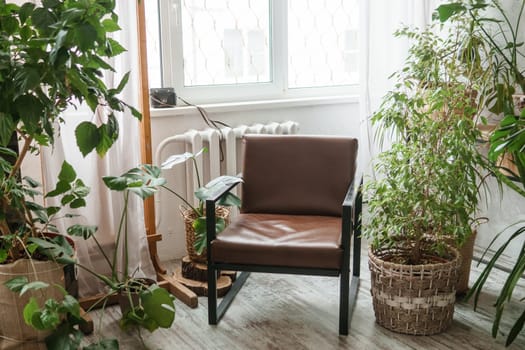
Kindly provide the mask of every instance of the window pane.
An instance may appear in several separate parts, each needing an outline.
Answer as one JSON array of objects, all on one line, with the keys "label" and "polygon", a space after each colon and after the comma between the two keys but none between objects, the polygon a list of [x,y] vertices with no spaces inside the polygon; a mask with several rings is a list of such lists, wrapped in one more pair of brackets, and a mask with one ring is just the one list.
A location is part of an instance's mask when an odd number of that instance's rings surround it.
[{"label": "window pane", "polygon": [[289,88],[329,86],[338,85],[354,84],[358,83],[358,20],[359,13],[357,0],[288,0],[288,84]]},{"label": "window pane", "polygon": [[155,88],[162,87],[162,81],[161,77],[162,73],[161,66],[161,56],[159,22],[159,17],[158,0],[147,0],[144,2],[145,10],[146,27],[147,47],[148,73],[149,83],[148,81],[150,87]]},{"label": "window pane", "polygon": [[270,11],[268,0],[215,0],[211,1],[201,0],[182,0],[182,17],[184,80],[184,86],[270,82],[270,47],[269,43]]}]

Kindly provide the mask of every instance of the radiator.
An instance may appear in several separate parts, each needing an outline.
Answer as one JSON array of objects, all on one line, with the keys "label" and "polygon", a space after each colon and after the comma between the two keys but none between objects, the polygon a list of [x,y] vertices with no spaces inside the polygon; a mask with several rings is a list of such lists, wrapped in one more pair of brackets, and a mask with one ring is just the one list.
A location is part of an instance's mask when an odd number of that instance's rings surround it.
[{"label": "radiator", "polygon": [[[289,121],[280,123],[274,122],[266,124],[242,125],[232,128],[222,128],[220,132],[216,129],[192,130],[166,138],[160,142],[155,151],[155,164],[160,165],[169,155],[165,150],[168,146],[176,144],[183,152],[196,153],[204,147],[208,148],[208,152],[197,158],[197,166],[203,184],[220,175],[237,175],[240,171],[242,157],[240,145],[240,141],[245,134],[294,134],[298,132],[299,126],[297,122]],[[185,177],[183,181],[178,179],[176,185],[168,182],[168,186],[182,195],[191,202],[196,202],[194,192],[198,188],[197,179],[193,171],[193,165],[189,162],[173,167],[185,167]],[[156,225],[158,229],[162,218],[160,209],[161,199],[165,197],[162,192],[156,196]]]}]

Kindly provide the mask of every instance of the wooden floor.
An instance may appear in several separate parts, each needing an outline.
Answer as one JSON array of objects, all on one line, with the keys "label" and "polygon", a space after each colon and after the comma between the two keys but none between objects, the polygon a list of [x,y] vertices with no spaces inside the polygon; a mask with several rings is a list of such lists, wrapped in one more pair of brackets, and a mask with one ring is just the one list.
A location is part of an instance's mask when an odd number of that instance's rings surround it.
[{"label": "wooden floor", "polygon": [[[362,275],[357,302],[351,323],[350,334],[346,337],[338,336],[338,278],[259,274],[252,274],[218,326],[209,326],[207,322],[207,298],[199,298],[199,308],[192,309],[177,301],[177,314],[173,327],[168,330],[159,330],[153,333],[142,331],[143,338],[148,349],[321,349],[385,349],[389,350],[406,349],[504,349],[504,336],[500,336],[495,340],[490,336],[493,308],[497,287],[502,285],[506,274],[502,272],[492,274],[477,311],[473,310],[471,303],[457,302],[452,326],[443,334],[432,336],[407,336],[388,331],[375,324],[370,294],[370,285],[366,254],[363,250]],[[86,341],[94,341],[97,336],[118,338],[122,349],[142,349],[141,342],[136,332],[126,334],[119,329],[117,320],[120,316],[118,308],[112,307],[105,311],[104,316],[99,323],[100,310],[94,313],[95,335],[88,337]],[[502,323],[505,330],[509,331],[509,320],[514,321],[525,308],[525,302],[516,302],[507,312]],[[524,331],[509,349],[525,349]],[[517,289],[516,301],[525,297],[525,282],[522,278]],[[480,270],[473,262],[472,281]]]}]

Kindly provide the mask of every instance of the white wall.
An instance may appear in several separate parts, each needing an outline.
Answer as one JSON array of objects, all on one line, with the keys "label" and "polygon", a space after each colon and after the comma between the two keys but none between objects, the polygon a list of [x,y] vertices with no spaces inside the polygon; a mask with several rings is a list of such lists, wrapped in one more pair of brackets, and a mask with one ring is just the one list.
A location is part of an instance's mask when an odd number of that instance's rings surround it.
[{"label": "white wall", "polygon": [[[345,135],[359,138],[359,119],[357,98],[345,98],[341,99],[302,101],[295,103],[258,104],[250,106],[211,106],[207,108],[210,118],[220,120],[233,127],[244,124],[251,125],[256,123],[281,122],[290,120],[299,123],[299,133],[310,134]],[[159,255],[162,260],[180,258],[185,255],[185,237],[184,228],[179,210],[180,201],[173,196],[163,192],[160,196],[160,205],[157,204],[160,220],[157,231],[163,235],[163,239],[158,245]],[[152,148],[154,153],[160,141],[170,136],[183,133],[192,128],[200,130],[208,128],[194,108],[186,108],[182,115],[180,111],[168,110],[154,110],[152,114]],[[170,187],[182,193],[181,185],[184,179],[184,173],[170,170],[163,172]],[[165,159],[170,154],[181,153],[185,151],[175,146],[167,149],[161,159]]]}]

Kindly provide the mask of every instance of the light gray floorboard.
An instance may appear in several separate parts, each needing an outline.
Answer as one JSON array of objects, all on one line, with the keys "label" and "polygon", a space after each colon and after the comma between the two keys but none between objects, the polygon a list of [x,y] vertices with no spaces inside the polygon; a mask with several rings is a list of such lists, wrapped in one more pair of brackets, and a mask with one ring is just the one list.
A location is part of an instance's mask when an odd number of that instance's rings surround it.
[{"label": "light gray floorboard", "polygon": [[[358,298],[351,323],[350,334],[346,337],[338,336],[338,278],[259,274],[251,275],[218,326],[209,326],[207,322],[207,298],[199,298],[199,307],[193,310],[180,302],[176,302],[177,312],[176,319],[171,329],[152,332],[142,331],[143,338],[149,349],[300,349],[382,349],[389,350],[422,349],[504,349],[504,335],[494,339],[490,336],[494,308],[492,304],[507,274],[497,271],[491,275],[476,311],[472,309],[472,303],[457,302],[453,325],[443,334],[432,336],[409,336],[391,332],[376,325],[372,306],[366,253],[363,249],[361,276]],[[119,329],[118,320],[120,313],[118,307],[111,307],[105,310],[101,324],[97,319],[103,311],[95,311],[93,315],[97,334],[87,337],[86,341],[94,341],[98,336],[119,338],[121,349],[142,349],[137,332],[125,333]],[[502,324],[504,330],[508,332],[510,324],[525,308],[525,302],[516,301],[525,296],[525,282],[522,278],[517,289],[516,300],[507,311]],[[525,349],[525,335],[523,331],[509,350]],[[472,282],[481,270],[474,261],[471,277]],[[169,262],[172,269],[177,262]]]}]

